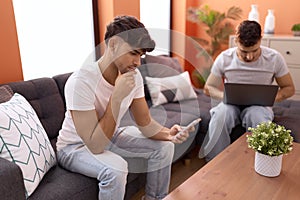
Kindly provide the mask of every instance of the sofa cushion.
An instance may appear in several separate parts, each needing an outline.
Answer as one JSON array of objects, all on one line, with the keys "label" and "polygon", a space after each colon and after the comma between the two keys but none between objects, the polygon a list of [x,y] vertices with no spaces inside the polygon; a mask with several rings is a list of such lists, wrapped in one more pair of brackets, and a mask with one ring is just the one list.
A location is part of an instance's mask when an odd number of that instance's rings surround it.
[{"label": "sofa cushion", "polygon": [[10,100],[13,95],[13,92],[11,88],[7,85],[2,85],[4,86],[0,86],[0,95],[1,93],[0,98],[0,103],[2,103]]},{"label": "sofa cushion", "polygon": [[16,163],[21,168],[23,175],[26,191],[26,196],[30,196],[46,173],[52,166],[56,164],[56,156],[46,133],[34,110],[24,97],[16,92],[10,100],[4,103],[0,104],[0,156],[8,160]]},{"label": "sofa cushion", "polygon": [[0,157],[0,179],[2,184],[1,184],[0,188],[1,200],[25,200],[25,189],[24,185],[22,172],[19,166],[16,164],[5,159]]},{"label": "sofa cushion", "polygon": [[145,77],[148,87],[152,102],[153,105],[156,106],[162,104],[171,102],[175,102],[188,99],[194,99],[197,97],[194,90],[193,89],[189,75],[190,74],[186,71],[178,75],[161,78],[149,77]]},{"label": "sofa cushion", "polygon": [[56,200],[60,199],[65,200],[80,200],[84,199],[89,200],[98,200],[98,191],[99,193],[98,183],[97,179],[88,177],[83,175],[66,170],[58,165],[49,170],[34,193],[30,196],[28,200]]},{"label": "sofa cushion", "polygon": [[146,76],[151,77],[155,77],[159,78],[177,75],[183,72],[183,70],[177,58],[175,58],[163,55],[158,56],[146,55],[145,58],[141,58],[141,66],[137,69],[139,69],[143,78],[145,95],[146,100],[150,101],[148,105],[151,105],[151,95],[150,97],[148,86],[147,86],[145,78]]},{"label": "sofa cushion", "polygon": [[25,97],[27,101],[31,104],[38,116],[49,138],[55,151],[56,148],[56,140],[63,121],[65,112],[63,100],[61,96],[58,88],[55,81],[51,78],[39,78],[32,80],[8,83],[7,85],[11,87],[13,91],[20,94]]},{"label": "sofa cushion", "polygon": [[291,134],[294,138],[295,142],[300,142],[300,127],[298,124],[300,120],[300,101],[292,100],[284,100],[286,101],[279,102],[274,104],[273,108],[274,114],[274,119],[273,121],[278,124],[285,126],[286,129],[290,129],[291,130]]}]

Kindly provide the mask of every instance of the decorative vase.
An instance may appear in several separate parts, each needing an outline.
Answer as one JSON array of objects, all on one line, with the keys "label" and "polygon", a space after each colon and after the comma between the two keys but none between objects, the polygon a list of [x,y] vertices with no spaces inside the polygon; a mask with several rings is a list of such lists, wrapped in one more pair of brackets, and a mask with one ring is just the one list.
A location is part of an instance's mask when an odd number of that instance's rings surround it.
[{"label": "decorative vase", "polygon": [[275,25],[275,21],[274,10],[268,9],[268,13],[265,19],[264,29],[264,33],[267,34],[274,34]]},{"label": "decorative vase", "polygon": [[248,20],[250,20],[255,21],[259,23],[259,17],[258,6],[256,4],[252,4],[251,6],[251,10],[248,15]]},{"label": "decorative vase", "polygon": [[281,171],[282,165],[282,155],[276,156],[269,156],[264,154],[258,153],[260,152],[255,152],[255,171],[260,174],[264,176],[271,177],[275,177],[279,175]]}]

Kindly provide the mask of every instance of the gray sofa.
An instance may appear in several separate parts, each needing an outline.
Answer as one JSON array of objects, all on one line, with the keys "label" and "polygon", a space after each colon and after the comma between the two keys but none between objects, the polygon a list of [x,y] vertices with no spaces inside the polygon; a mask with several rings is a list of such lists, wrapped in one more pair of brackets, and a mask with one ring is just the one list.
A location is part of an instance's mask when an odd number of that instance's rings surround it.
[{"label": "gray sofa", "polygon": [[[37,113],[47,133],[54,150],[56,146],[56,141],[64,116],[65,111],[64,94],[64,86],[67,79],[71,73],[68,73],[55,76],[51,78],[42,78],[26,81],[7,83],[13,91],[22,94],[30,103]],[[190,134],[190,138],[183,144],[179,145],[175,145],[175,155],[173,161],[174,162],[186,155],[195,145],[201,145],[207,131],[208,125],[210,119],[209,110],[211,107],[211,101],[209,97],[205,96],[201,89],[195,89],[197,95],[197,99],[187,100],[180,102],[170,102],[157,107],[153,107],[147,86],[145,84],[145,94],[149,107],[154,118],[165,126],[169,127],[175,123],[185,125],[192,120],[200,116],[202,120],[194,132]],[[35,192],[28,198],[31,200],[81,200],[90,200],[97,199],[98,189],[98,184],[96,179],[91,178],[71,172],[57,165],[50,169],[42,180]],[[2,200],[20,200],[25,199],[25,190],[21,170],[16,164],[0,158],[0,178],[2,182],[0,190]],[[163,56],[150,56],[143,59],[140,69],[143,76],[164,77],[180,73],[182,70],[177,60],[175,59]],[[296,141],[300,141],[299,133],[300,129],[297,123],[300,119],[300,102],[290,100],[274,105],[275,117],[275,122],[279,123],[292,130]],[[145,184],[145,173],[129,173],[125,199],[129,199]],[[130,113],[127,113],[122,121],[123,126],[135,123],[131,120]],[[233,140],[245,131],[241,127],[236,127],[232,138]],[[168,70],[164,70],[165,66]]]},{"label": "gray sofa", "polygon": [[[56,149],[56,141],[64,116],[65,111],[64,92],[64,85],[71,73],[66,73],[55,76],[51,78],[40,78],[32,80],[7,83],[15,93],[19,93],[27,99],[35,110],[42,124],[46,131],[54,150]],[[98,184],[96,179],[90,178],[77,173],[73,173],[65,169],[58,165],[50,169],[44,177],[35,191],[28,199],[33,200],[56,200],[63,199],[61,200],[97,199],[98,195]],[[20,200],[25,199],[25,189],[20,168],[14,163],[0,157],[0,180],[6,180],[5,184],[0,185],[1,200]],[[158,108],[152,109],[154,117],[165,125],[170,126],[175,123],[179,123],[185,125],[193,119],[200,115],[194,107],[198,100],[191,100],[181,105],[175,102],[168,105],[164,105],[165,110]],[[127,182],[125,199],[129,199],[134,194],[144,185],[146,177],[144,173],[129,173]],[[196,135],[196,130],[190,137],[186,143],[181,145],[176,145],[175,150],[174,162],[186,154],[189,149],[194,143]],[[174,59],[165,57],[161,57],[164,63],[160,65],[170,65],[175,64],[180,67],[179,63]],[[162,76],[171,75],[179,72],[175,70],[170,74],[162,74]],[[122,125],[130,122],[125,116]],[[147,98],[150,107],[152,101]],[[166,115],[162,118],[162,111]],[[152,57],[156,63],[156,57]]]}]

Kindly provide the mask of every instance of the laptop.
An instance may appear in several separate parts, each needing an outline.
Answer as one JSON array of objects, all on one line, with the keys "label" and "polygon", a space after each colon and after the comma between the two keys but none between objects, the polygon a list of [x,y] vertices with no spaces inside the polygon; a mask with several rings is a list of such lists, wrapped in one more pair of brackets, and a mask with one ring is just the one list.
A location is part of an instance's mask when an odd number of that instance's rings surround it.
[{"label": "laptop", "polygon": [[268,106],[273,106],[278,89],[278,85],[271,85],[251,84],[229,83],[225,83],[224,86],[224,95],[223,102],[227,104],[231,104],[241,106],[249,106],[253,105]]}]

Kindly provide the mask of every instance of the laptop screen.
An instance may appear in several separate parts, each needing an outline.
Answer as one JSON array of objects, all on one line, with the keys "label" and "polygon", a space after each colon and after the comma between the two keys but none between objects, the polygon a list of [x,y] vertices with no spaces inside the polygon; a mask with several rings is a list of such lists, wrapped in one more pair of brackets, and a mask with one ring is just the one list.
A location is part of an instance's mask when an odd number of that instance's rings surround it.
[{"label": "laptop screen", "polygon": [[223,102],[227,104],[239,105],[244,106],[258,105],[263,106],[273,106],[278,89],[278,85],[271,85],[249,84],[229,83],[225,83],[224,86],[224,95]]}]

